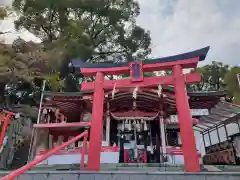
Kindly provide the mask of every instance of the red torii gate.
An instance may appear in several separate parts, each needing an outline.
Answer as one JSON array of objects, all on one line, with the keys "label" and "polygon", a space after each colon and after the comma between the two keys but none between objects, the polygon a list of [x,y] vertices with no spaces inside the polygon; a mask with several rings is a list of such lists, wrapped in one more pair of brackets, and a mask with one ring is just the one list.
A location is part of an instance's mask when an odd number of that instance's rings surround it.
[{"label": "red torii gate", "polygon": [[[180,133],[182,144],[182,148],[184,156],[184,161],[185,171],[190,172],[196,172],[200,171],[200,166],[197,153],[194,132],[192,128],[192,124],[190,111],[186,89],[186,84],[198,82],[200,81],[200,74],[194,73],[183,75],[183,69],[190,68],[196,68],[199,61],[204,60],[210,47],[205,47],[205,48],[191,52],[169,57],[162,58],[142,61],[136,61],[128,63],[113,64],[109,63],[91,64],[82,62],[78,60],[72,60],[71,63],[74,68],[80,68],[80,73],[87,77],[96,76],[95,82],[85,82],[81,84],[83,90],[87,90],[94,89],[92,114],[92,118],[90,134],[90,138],[88,158],[88,170],[100,170],[100,162],[101,142],[103,122],[104,89],[109,89],[125,87],[148,86],[169,85],[173,85],[175,91],[177,111],[179,119]],[[161,71],[162,70],[172,70],[172,75],[168,76],[143,78],[143,72]],[[130,72],[130,79],[126,80],[104,80],[104,75],[116,75],[125,74]]]}]

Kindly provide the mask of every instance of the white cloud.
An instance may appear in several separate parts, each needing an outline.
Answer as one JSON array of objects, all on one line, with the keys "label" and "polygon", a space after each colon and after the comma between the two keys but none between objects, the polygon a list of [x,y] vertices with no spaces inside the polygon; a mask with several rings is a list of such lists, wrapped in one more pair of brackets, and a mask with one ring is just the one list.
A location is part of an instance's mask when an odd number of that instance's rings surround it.
[{"label": "white cloud", "polygon": [[0,6],[7,6],[11,5],[12,0],[0,0]]},{"label": "white cloud", "polygon": [[239,64],[238,56],[240,56],[240,38],[239,34],[240,30],[240,13],[237,8],[240,4],[240,0],[163,0],[153,0],[149,1],[143,0],[139,0],[141,11],[140,17],[138,19],[138,23],[151,31],[151,35],[153,42],[153,51],[152,56],[157,57],[162,56],[173,55],[173,54],[185,52],[210,45],[211,49],[205,63],[215,60],[236,65]]},{"label": "white cloud", "polygon": [[[20,37],[28,41],[33,41],[40,42],[40,39],[35,37],[35,36],[27,31],[25,31],[17,32],[14,27],[14,23],[13,23],[15,18],[13,17],[11,17],[4,20],[0,21],[0,31],[5,32],[11,32],[6,34],[0,35],[0,39],[4,39],[6,43],[10,43],[17,38]],[[10,7],[12,3],[13,0],[0,0],[0,7],[2,6],[6,7],[4,6]]]},{"label": "white cloud", "polygon": [[13,23],[15,18],[9,18],[5,20],[4,19],[1,23],[0,21],[0,31],[5,32],[10,32],[5,34],[4,34],[0,36],[0,38],[5,40],[6,43],[10,43],[19,37],[23,38],[24,40],[29,41],[41,42],[39,38],[38,38],[32,34],[25,30],[24,30],[20,32],[16,31],[14,27],[14,23]]}]

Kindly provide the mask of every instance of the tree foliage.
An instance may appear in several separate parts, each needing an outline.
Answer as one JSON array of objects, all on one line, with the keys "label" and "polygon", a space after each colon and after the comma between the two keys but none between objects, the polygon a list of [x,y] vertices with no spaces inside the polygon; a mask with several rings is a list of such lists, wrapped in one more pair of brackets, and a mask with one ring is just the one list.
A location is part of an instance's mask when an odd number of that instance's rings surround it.
[{"label": "tree foliage", "polygon": [[[26,91],[29,94],[36,90],[38,93],[40,86],[41,88],[42,79],[47,79],[50,83],[54,83],[53,81],[54,77],[57,82],[58,82],[57,78],[55,77],[60,65],[58,65],[58,61],[62,54],[53,50],[43,51],[41,47],[41,44],[37,44],[33,42],[27,42],[22,39],[18,38],[10,45],[5,44],[1,43],[0,46],[0,91],[2,103],[5,101],[4,95],[13,97],[18,97],[17,93],[21,95],[21,97],[27,95],[22,91]],[[55,81],[55,85],[50,85],[53,89],[58,87]]]},{"label": "tree foliage", "polygon": [[133,0],[70,0],[72,1],[64,0],[15,0],[13,4],[14,9],[18,11],[21,15],[15,23],[18,29],[25,28],[35,35],[40,38],[46,43],[56,41],[58,41],[58,45],[62,45],[66,51],[68,58],[75,57],[79,57],[84,60],[89,62],[112,61],[116,62],[121,61],[130,61],[136,58],[143,58],[151,52],[150,45],[151,41],[149,33],[136,24],[136,18],[139,14],[139,6],[137,2]]},{"label": "tree foliage", "polygon": [[198,84],[191,85],[191,90],[196,91],[210,91],[227,90],[228,94],[227,98],[226,100],[239,104],[240,104],[240,85],[237,77],[239,73],[240,75],[240,67],[238,66],[231,67],[231,66],[218,62],[213,61],[212,64],[206,65],[202,67],[197,68],[195,71],[201,73],[202,79],[201,77],[201,82]]},{"label": "tree foliage", "polygon": [[238,74],[240,74],[240,67],[234,66],[236,67],[232,67],[225,76],[224,80],[227,86],[227,91],[228,89],[229,96],[234,97],[232,98],[234,103],[240,104],[240,76],[238,81]]},{"label": "tree foliage", "polygon": [[[151,40],[149,32],[145,30],[136,24],[136,18],[139,14],[139,6],[137,2],[133,0],[57,0],[13,0],[13,10],[18,14],[15,24],[16,30],[27,30],[42,40],[42,43],[27,42],[20,38],[16,40],[10,45],[0,44],[0,89],[2,98],[15,99],[19,102],[26,97],[34,96],[34,93],[39,95],[40,89],[43,79],[47,79],[47,90],[60,91],[66,90],[71,91],[75,91],[79,90],[79,78],[70,74],[67,76],[68,63],[71,58],[78,58],[93,63],[110,61],[112,62],[131,61],[137,58],[145,58],[151,51],[150,46]],[[7,9],[0,9],[0,20],[9,15]],[[62,78],[59,72],[64,75]]]},{"label": "tree foliage", "polygon": [[201,73],[201,82],[198,84],[192,86],[193,90],[198,91],[217,91],[225,88],[226,85],[224,81],[224,78],[226,74],[229,70],[229,66],[224,64],[221,62],[219,62],[213,61],[212,64],[206,65],[202,67],[197,68],[195,71]]}]

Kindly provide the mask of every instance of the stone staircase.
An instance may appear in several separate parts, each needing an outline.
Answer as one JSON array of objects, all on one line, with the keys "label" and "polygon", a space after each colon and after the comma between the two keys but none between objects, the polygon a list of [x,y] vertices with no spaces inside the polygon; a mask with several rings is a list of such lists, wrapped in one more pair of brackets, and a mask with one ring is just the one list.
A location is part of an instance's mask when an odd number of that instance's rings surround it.
[{"label": "stone staircase", "polygon": [[[184,167],[180,165],[174,166],[171,165],[153,163],[151,164],[138,164],[140,163],[132,164],[119,163],[117,164],[101,164],[101,171],[125,171],[144,172],[182,172],[184,171]],[[79,164],[72,164],[70,165],[51,165],[53,166],[48,165],[48,170],[55,171],[78,171],[80,166]],[[39,165],[35,167],[31,170],[38,171],[45,171],[46,169],[46,165]]]},{"label": "stone staircase", "polygon": [[[119,163],[115,164],[101,164],[101,172],[112,171],[118,171],[145,172],[184,172],[184,166],[182,165],[177,165],[159,164],[155,163],[143,164],[138,163],[134,164],[134,163],[129,164],[123,163]],[[46,165],[39,165],[31,169],[31,171],[46,171],[46,168],[50,171],[79,171],[80,164],[71,164],[69,165],[49,165],[46,167]],[[240,166],[236,166],[212,165],[201,165],[200,168],[201,168],[201,172],[240,172]]]},{"label": "stone staircase", "polygon": [[[233,173],[213,172],[190,173],[178,172],[149,172],[121,171],[111,171],[95,172],[73,171],[30,171],[18,177],[16,180],[186,180],[184,179],[191,180],[189,179],[198,180],[224,180],[228,179],[233,180],[239,180],[240,178],[240,173],[238,172]],[[1,172],[0,177],[3,177],[8,172]]]},{"label": "stone staircase", "polygon": [[[222,172],[224,171],[208,172],[202,165],[201,170],[203,172],[197,173],[187,173],[183,172],[183,166],[171,166],[164,164],[101,164],[101,172],[95,172],[79,171],[79,164],[73,164],[71,165],[62,165],[48,166],[44,165],[38,166],[34,168],[22,175],[15,179],[18,180],[183,180],[187,179],[200,180],[227,180],[225,179],[234,180],[240,180],[240,171],[236,172]],[[0,178],[9,173],[5,171],[0,172]],[[217,169],[220,170],[219,166]],[[228,169],[231,170],[230,166]],[[227,169],[227,167],[224,168]]]}]

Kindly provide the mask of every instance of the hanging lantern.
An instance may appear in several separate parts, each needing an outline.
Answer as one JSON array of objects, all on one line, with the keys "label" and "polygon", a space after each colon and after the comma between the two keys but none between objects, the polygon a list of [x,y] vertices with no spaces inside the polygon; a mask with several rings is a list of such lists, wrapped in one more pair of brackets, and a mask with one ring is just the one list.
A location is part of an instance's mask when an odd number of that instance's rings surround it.
[{"label": "hanging lantern", "polygon": [[115,95],[116,89],[116,84],[115,82],[114,87],[112,91],[112,98],[113,100]]},{"label": "hanging lantern", "polygon": [[150,147],[152,155],[153,153],[153,145],[152,138],[151,133],[152,135],[151,131],[152,133],[151,128],[150,126],[149,130],[150,138]]},{"label": "hanging lantern", "polygon": [[135,120],[135,127],[138,132],[138,120]]},{"label": "hanging lantern", "polygon": [[157,93],[159,97],[161,96],[162,92],[162,86],[160,85],[158,85],[158,88]]},{"label": "hanging lantern", "polygon": [[42,113],[43,113],[45,116],[48,112],[46,108],[44,108]]},{"label": "hanging lantern", "polygon": [[125,127],[124,121],[122,121],[122,125],[121,130],[124,131]]},{"label": "hanging lantern", "polygon": [[136,99],[137,97],[138,86],[137,88],[136,86],[133,92],[133,98]]},{"label": "hanging lantern", "polygon": [[140,129],[142,132],[143,128],[144,122],[143,118],[140,122]]},{"label": "hanging lantern", "polygon": [[147,131],[148,130],[146,120],[144,123],[144,131]]},{"label": "hanging lantern", "polygon": [[135,99],[133,102],[133,109],[134,111],[137,107],[137,104]]},{"label": "hanging lantern", "polygon": [[137,123],[137,131],[140,132],[141,130],[141,124],[140,119]]},{"label": "hanging lantern", "polygon": [[124,122],[124,129],[125,131],[128,127],[127,128],[128,121],[126,120],[122,122]]},{"label": "hanging lantern", "polygon": [[132,129],[131,125],[131,121],[129,119],[128,124],[128,130],[131,131]]},{"label": "hanging lantern", "polygon": [[120,130],[121,128],[121,124],[119,122],[117,125],[117,130]]}]

